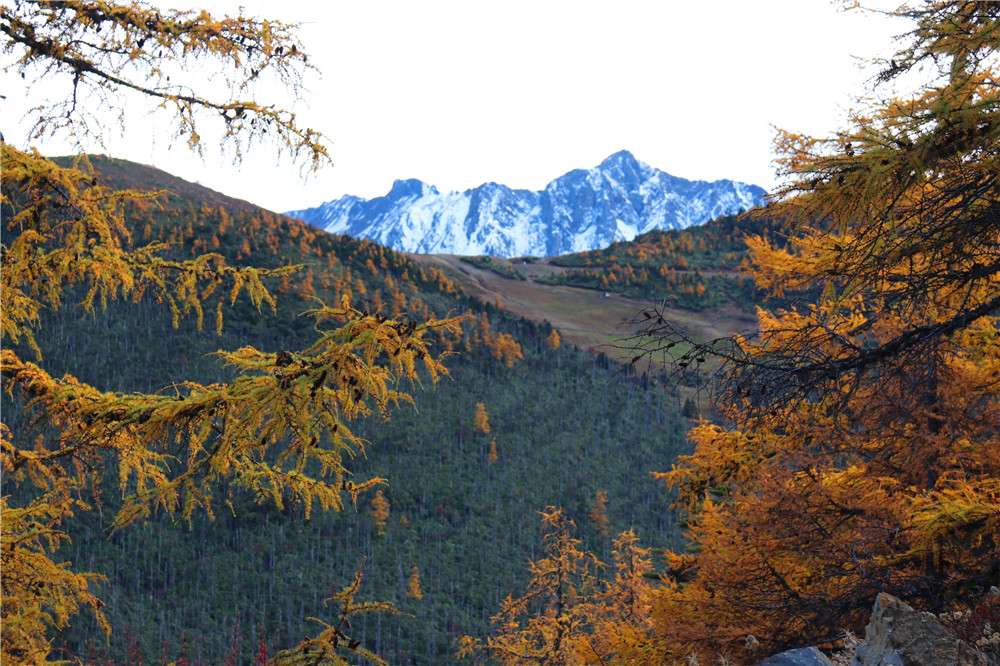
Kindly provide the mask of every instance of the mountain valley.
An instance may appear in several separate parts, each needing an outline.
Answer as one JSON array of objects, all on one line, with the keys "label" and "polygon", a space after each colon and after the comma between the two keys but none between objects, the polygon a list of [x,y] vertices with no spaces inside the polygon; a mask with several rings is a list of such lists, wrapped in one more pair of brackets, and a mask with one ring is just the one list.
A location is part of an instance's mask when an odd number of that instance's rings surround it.
[{"label": "mountain valley", "polygon": [[[677,322],[706,337],[748,328],[753,323],[738,270],[741,224],[731,217],[689,230],[654,232],[594,252],[540,259],[401,254],[365,240],[330,234],[137,164],[95,157],[92,164],[107,185],[166,189],[159,205],[131,205],[126,214],[135,243],[168,242],[167,256],[180,258],[211,251],[238,265],[302,267],[270,285],[277,308],[259,311],[241,299],[226,312],[221,336],[201,331],[189,320],[175,329],[165,308],[113,301],[93,317],[82,317],[70,307],[44,313],[38,343],[52,372],[69,372],[104,391],[162,391],[181,380],[228,381],[234,375],[215,360],[213,351],[251,345],[268,352],[306,347],[317,333],[302,313],[320,299],[333,304],[346,296],[355,308],[419,320],[450,313],[467,315],[463,336],[438,339],[452,378],[412,388],[414,408],[401,407],[388,418],[359,419],[352,428],[372,444],[369,453],[350,464],[357,479],[385,476],[389,518],[380,528],[369,493],[343,513],[314,512],[309,520],[295,503],[279,509],[233,486],[230,496],[233,511],[221,508],[215,521],[198,514],[188,523],[155,514],[146,525],[107,533],[106,519],[89,511],[66,527],[73,537],[60,556],[116,582],[102,598],[115,631],[108,646],[92,639],[97,628],[84,615],[61,638],[68,653],[93,655],[91,663],[185,658],[188,663],[246,662],[259,646],[286,647],[311,631],[309,617],[326,618],[325,597],[347,583],[360,563],[365,561],[364,599],[387,599],[418,619],[374,616],[360,623],[359,634],[392,664],[449,664],[458,634],[486,635],[498,602],[526,581],[526,564],[540,548],[538,511],[559,504],[575,520],[586,546],[608,559],[612,533],[631,528],[657,548],[681,546],[671,494],[650,476],[689,451],[679,393],[614,361],[627,359],[627,320],[652,303],[666,301]],[[110,478],[97,484],[91,501],[113,516],[122,494]],[[4,409],[14,430],[34,412],[4,397]],[[590,517],[600,492],[606,493],[610,531],[600,528]],[[698,285],[718,285],[715,304],[699,307]],[[407,593],[407,581],[416,568],[424,591],[419,598]],[[478,430],[473,418],[480,406],[489,415],[489,432]]]}]

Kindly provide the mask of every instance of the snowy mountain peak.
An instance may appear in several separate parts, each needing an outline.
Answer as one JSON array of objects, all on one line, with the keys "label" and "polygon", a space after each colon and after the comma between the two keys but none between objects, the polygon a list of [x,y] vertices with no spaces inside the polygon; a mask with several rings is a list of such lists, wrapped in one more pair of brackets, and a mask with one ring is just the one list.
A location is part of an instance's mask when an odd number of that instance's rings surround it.
[{"label": "snowy mountain peak", "polygon": [[404,180],[395,180],[386,198],[402,199],[407,198],[418,198],[430,194],[438,194],[438,190],[433,185],[428,185],[417,179],[408,179]]},{"label": "snowy mountain peak", "polygon": [[753,185],[726,180],[710,182],[691,181],[662,172],[638,160],[626,149],[609,156],[595,168],[573,170],[552,181],[543,191],[515,190],[493,181],[463,192],[442,192],[418,179],[396,180],[387,195],[369,200],[348,196],[311,208],[286,213],[329,232],[367,238],[401,251],[509,257],[526,256],[550,256],[605,247],[614,241],[631,240],[637,235],[653,229],[685,228],[762,204],[765,190]]},{"label": "snowy mountain peak", "polygon": [[649,166],[639,161],[627,150],[622,150],[606,158],[597,168],[604,173],[625,175],[633,177],[638,177],[653,171]]}]

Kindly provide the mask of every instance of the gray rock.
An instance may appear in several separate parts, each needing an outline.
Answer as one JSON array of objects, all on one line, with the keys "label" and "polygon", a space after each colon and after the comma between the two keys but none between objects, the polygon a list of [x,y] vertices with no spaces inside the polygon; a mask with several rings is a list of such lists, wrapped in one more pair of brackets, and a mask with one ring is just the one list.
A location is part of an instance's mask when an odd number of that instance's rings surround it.
[{"label": "gray rock", "polygon": [[832,663],[824,654],[814,647],[790,650],[773,656],[762,662],[759,666],[832,666]]},{"label": "gray rock", "polygon": [[851,666],[984,666],[988,663],[982,654],[950,633],[932,614],[918,611],[889,594],[881,593],[877,598],[872,615],[866,629],[866,640],[858,646]]}]

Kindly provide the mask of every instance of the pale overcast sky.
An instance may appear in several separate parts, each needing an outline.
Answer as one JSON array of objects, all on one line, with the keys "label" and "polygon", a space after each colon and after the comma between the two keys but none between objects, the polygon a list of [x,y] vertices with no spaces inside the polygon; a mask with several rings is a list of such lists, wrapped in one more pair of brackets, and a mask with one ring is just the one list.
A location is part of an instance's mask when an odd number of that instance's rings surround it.
[{"label": "pale overcast sky", "polygon": [[[306,124],[326,134],[335,165],[303,181],[294,165],[277,162],[266,149],[255,149],[240,166],[225,162],[208,143],[204,160],[170,142],[160,129],[140,129],[107,142],[108,154],[157,166],[174,174],[277,211],[314,206],[348,193],[370,198],[386,193],[395,179],[418,178],[443,190],[464,190],[492,180],[517,188],[538,189],[570,169],[592,167],[617,150],[627,149],[645,163],[684,178],[710,180],[726,178],[774,187],[772,126],[822,135],[835,130],[873,72],[860,70],[857,57],[890,56],[892,36],[908,26],[868,14],[846,13],[827,0],[729,0],[706,3],[659,0],[507,0],[503,2],[390,0],[264,1],[222,2],[162,2],[171,6],[204,6],[217,13],[235,13],[240,5],[258,16],[302,23],[301,40],[323,76],[311,78],[304,102],[295,108]],[[19,119],[30,97],[19,77],[0,77],[3,95],[2,130],[7,140],[22,147],[27,127]],[[45,154],[67,154],[68,145],[51,142],[38,148]]]}]

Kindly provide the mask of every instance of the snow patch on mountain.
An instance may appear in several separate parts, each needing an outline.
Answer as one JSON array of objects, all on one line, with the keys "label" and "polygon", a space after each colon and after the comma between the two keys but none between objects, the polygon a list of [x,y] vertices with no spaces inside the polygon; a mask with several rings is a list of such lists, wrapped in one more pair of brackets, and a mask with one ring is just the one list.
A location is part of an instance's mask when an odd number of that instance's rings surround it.
[{"label": "snow patch on mountain", "polygon": [[420,253],[444,253],[464,255],[489,255],[509,258],[521,256],[551,256],[606,247],[614,241],[628,241],[649,230],[685,228],[762,204],[765,191],[757,186],[728,180],[692,181],[673,176],[638,161],[626,150],[607,157],[597,168],[574,170],[554,180],[542,191],[517,190],[492,182],[461,192],[441,192],[417,179],[397,180],[387,195],[368,200],[348,195],[316,207],[285,213],[329,232],[370,239],[396,250]]}]

